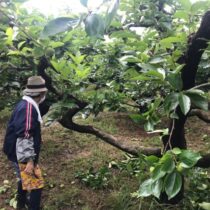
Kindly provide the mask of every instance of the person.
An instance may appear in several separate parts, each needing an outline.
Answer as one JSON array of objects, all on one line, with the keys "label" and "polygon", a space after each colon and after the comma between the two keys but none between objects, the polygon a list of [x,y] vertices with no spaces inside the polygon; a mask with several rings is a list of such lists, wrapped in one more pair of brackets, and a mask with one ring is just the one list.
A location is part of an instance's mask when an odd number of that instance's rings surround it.
[{"label": "person", "polygon": [[27,190],[23,189],[23,183],[22,172],[19,164],[24,164],[23,172],[30,176],[34,175],[36,170],[34,170],[38,168],[39,155],[41,146],[41,130],[40,125],[42,122],[42,118],[40,113],[39,106],[45,99],[47,91],[44,79],[40,76],[33,76],[28,78],[27,85],[26,89],[23,92],[23,97],[14,109],[14,110],[8,123],[4,142],[3,149],[8,158],[13,164],[15,168],[18,179],[17,202],[17,209],[26,209],[27,205],[29,210],[40,210],[41,196],[42,188],[36,188],[29,191],[29,200]]}]

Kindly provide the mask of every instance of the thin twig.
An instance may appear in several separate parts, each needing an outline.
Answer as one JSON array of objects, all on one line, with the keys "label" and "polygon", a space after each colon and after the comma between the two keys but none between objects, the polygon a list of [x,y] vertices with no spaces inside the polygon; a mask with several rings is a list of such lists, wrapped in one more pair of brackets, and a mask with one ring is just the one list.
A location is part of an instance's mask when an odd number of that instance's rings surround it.
[{"label": "thin twig", "polygon": [[206,86],[210,86],[210,83],[203,83],[205,84],[198,85],[191,88],[189,90],[195,89]]},{"label": "thin twig", "polygon": [[172,125],[172,126],[169,138],[167,143],[164,149],[163,154],[165,153],[168,146],[168,144],[171,150],[172,148],[171,141],[172,135],[175,125],[175,121],[173,118]]},{"label": "thin twig", "polygon": [[141,210],[142,208],[142,200],[144,199],[140,199],[139,207],[138,210]]},{"label": "thin twig", "polygon": [[[24,30],[23,26],[22,26],[17,23],[16,22],[16,26],[18,26],[21,32],[22,32],[31,40],[39,46],[43,47],[44,46],[37,41]],[[21,29],[21,27],[22,27],[22,28]]]},{"label": "thin twig", "polygon": [[152,201],[150,206],[149,209],[150,210],[152,209],[153,205],[153,201]]}]

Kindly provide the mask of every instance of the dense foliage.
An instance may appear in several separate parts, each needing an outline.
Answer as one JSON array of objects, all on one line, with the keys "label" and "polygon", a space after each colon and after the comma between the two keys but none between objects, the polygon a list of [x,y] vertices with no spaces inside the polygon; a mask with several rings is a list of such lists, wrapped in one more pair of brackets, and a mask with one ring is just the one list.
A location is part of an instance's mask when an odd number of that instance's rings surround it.
[{"label": "dense foliage", "polygon": [[[5,90],[9,91],[14,87],[19,88],[23,86],[28,75],[36,74],[38,63],[44,55],[50,64],[47,71],[53,78],[53,84],[59,91],[72,94],[90,102],[85,113],[92,112],[96,114],[107,107],[111,110],[125,110],[129,104],[143,109],[145,104],[150,104],[156,97],[156,101],[150,109],[150,113],[146,113],[145,117],[149,122],[146,127],[150,131],[158,120],[158,116],[152,111],[167,97],[164,104],[165,111],[169,113],[180,103],[184,113],[190,110],[189,97],[180,93],[173,93],[182,89],[180,74],[181,66],[177,61],[182,54],[186,47],[188,37],[195,31],[208,2],[191,4],[187,1],[172,1],[168,2],[160,1],[140,1],[122,1],[117,15],[108,28],[120,1],[107,1],[96,11],[92,11],[85,15],[59,18],[51,21],[45,26],[47,22],[44,16],[35,12],[29,15],[27,10],[21,8],[19,3],[5,1],[1,10],[2,21],[1,26],[1,67],[2,75],[1,79],[2,95],[8,94]],[[207,50],[199,67],[206,70],[199,76],[200,81],[205,73],[202,82],[206,81],[209,67],[207,61],[209,56]],[[107,14],[103,13],[102,7],[108,8]],[[97,32],[103,26],[99,39]],[[196,102],[191,93],[192,103]],[[54,36],[53,35],[63,31],[68,31]],[[82,20],[85,24],[85,30],[83,28]],[[204,93],[194,91],[200,95]],[[171,97],[174,102],[171,104]],[[135,115],[135,119],[139,117]]]},{"label": "dense foliage", "polygon": [[[1,110],[6,106],[11,106],[19,98],[28,76],[38,74],[46,76],[50,92],[49,102],[51,106],[48,118],[52,121],[62,119],[68,111],[78,109],[78,101],[84,101],[86,105],[77,111],[82,111],[83,117],[87,117],[91,114],[96,115],[103,110],[128,112],[133,120],[137,122],[144,122],[146,131],[153,131],[164,115],[171,118],[173,122],[181,117],[176,113],[179,107],[183,115],[187,115],[193,106],[208,111],[208,103],[205,92],[195,87],[188,89],[183,88],[182,70],[185,64],[183,61],[185,53],[190,45],[194,35],[197,30],[203,15],[208,9],[210,1],[202,1],[193,4],[188,0],[170,1],[138,0],[133,1],[127,0],[106,0],[94,11],[90,11],[88,7],[88,1],[81,0],[81,4],[87,8],[87,14],[67,14],[62,17],[46,17],[36,11],[29,14],[27,10],[21,7],[23,0],[5,0],[1,3],[0,12],[0,67],[1,75],[0,80]],[[208,62],[210,54],[208,46],[201,59],[195,84],[198,88],[200,84],[208,82],[210,66]],[[181,188],[182,180],[181,175],[176,172],[175,167],[170,170],[170,174],[165,177],[165,182],[171,182],[171,176],[179,185],[172,189],[165,188],[169,199],[175,196]],[[166,161],[172,161],[171,153],[167,153],[162,158],[170,156]],[[170,134],[170,130],[164,130],[163,135]],[[161,172],[157,176],[161,178],[166,175]],[[158,198],[162,189],[158,190]],[[159,182],[162,179],[154,179]]]}]

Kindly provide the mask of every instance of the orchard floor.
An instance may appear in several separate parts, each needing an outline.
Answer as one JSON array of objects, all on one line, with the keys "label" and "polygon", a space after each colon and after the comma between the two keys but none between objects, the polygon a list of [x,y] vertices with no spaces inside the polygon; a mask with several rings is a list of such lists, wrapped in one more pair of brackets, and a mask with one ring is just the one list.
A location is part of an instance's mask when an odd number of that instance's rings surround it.
[{"label": "orchard floor", "polygon": [[[143,201],[136,198],[132,198],[131,193],[138,191],[139,182],[146,178],[148,170],[143,166],[138,176],[132,175],[128,168],[127,170],[121,170],[117,167],[110,167],[111,163],[116,165],[125,162],[126,157],[124,153],[98,139],[91,135],[77,133],[63,128],[58,123],[54,123],[49,127],[43,127],[43,143],[40,161],[46,183],[43,193],[42,200],[42,205],[44,210],[131,210],[174,209],[178,210],[183,209],[189,210],[195,208],[191,207],[172,206],[168,207],[158,206],[157,202],[150,198]],[[131,121],[125,114],[106,113],[94,119],[88,119],[88,122],[122,139],[123,143],[134,146],[161,146],[161,142],[158,135],[150,135],[145,132],[142,126],[138,126]],[[0,151],[0,210],[13,210],[11,206],[15,196],[16,186],[16,181],[14,172],[4,155]],[[194,150],[210,152],[210,127],[205,123],[193,117],[188,120],[186,128],[186,134],[188,141],[188,147]],[[105,186],[100,188],[96,180],[94,184],[96,189],[87,185],[75,176],[93,169],[96,172],[105,167],[109,167],[109,174],[108,178],[105,176],[103,181]],[[1,148],[5,131],[5,124],[1,121],[0,128],[0,146]],[[81,124],[86,121],[77,119]],[[9,184],[5,184],[5,180],[9,180]]]}]

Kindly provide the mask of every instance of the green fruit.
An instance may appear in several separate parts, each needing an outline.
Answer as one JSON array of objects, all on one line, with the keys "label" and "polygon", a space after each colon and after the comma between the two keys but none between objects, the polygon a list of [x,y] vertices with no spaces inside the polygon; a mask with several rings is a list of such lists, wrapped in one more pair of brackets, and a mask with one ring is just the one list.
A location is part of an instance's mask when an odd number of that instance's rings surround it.
[{"label": "green fruit", "polygon": [[177,171],[181,173],[181,171],[182,173],[184,169],[180,163],[176,168],[177,168]]},{"label": "green fruit", "polygon": [[45,52],[45,54],[47,57],[51,57],[55,54],[55,50],[52,48],[47,48]]},{"label": "green fruit", "polygon": [[149,169],[151,173],[154,171],[155,167],[150,167],[150,169]]}]

